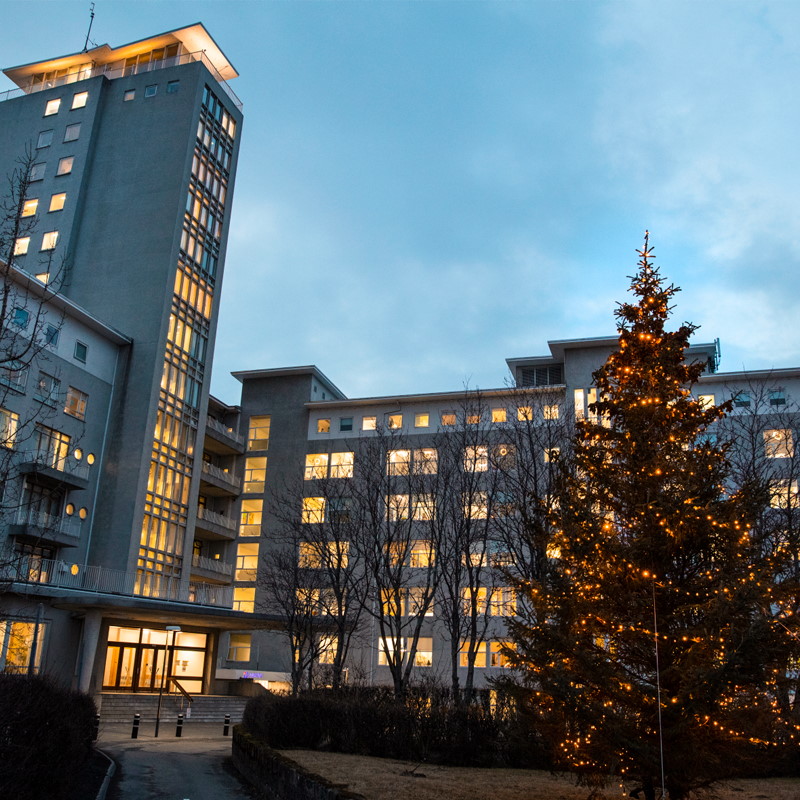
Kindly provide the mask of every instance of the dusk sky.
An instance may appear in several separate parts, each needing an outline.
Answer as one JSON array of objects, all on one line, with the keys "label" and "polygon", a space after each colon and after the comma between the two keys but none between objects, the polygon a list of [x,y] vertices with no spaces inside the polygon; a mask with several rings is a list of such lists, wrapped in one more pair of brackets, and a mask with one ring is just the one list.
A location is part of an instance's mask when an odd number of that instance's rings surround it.
[{"label": "dusk sky", "polygon": [[[497,387],[507,382],[505,358],[547,354],[547,340],[612,334],[614,304],[624,298],[645,228],[649,228],[661,272],[681,287],[674,319],[699,324],[698,342],[721,338],[723,371],[800,365],[797,300],[800,295],[800,145],[800,2],[536,0],[285,2],[213,0],[202,2],[97,0],[92,41],[119,45],[201,20],[241,75],[229,85],[243,101],[245,117],[211,390],[225,402],[238,403],[238,385],[229,371],[315,364],[350,397]],[[89,0],[0,0],[3,68],[81,50],[87,33]],[[0,93],[14,85],[2,75]]]}]

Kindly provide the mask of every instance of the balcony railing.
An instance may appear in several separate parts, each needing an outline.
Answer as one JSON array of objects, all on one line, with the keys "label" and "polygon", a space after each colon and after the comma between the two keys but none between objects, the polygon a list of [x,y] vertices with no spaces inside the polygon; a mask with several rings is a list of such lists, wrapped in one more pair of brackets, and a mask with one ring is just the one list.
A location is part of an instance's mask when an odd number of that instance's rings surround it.
[{"label": "balcony railing", "polygon": [[211,429],[235,441],[240,445],[244,445],[244,437],[215,419],[209,416],[207,419],[207,426]]},{"label": "balcony railing", "polygon": [[81,519],[64,515],[55,515],[30,509],[20,508],[17,513],[15,522],[19,525],[28,525],[42,530],[60,534],[68,537],[79,538],[81,530]]},{"label": "balcony railing", "polygon": [[198,61],[203,62],[213,76],[239,110],[243,108],[242,102],[230,88],[203,51],[192,53],[186,53],[173,57],[138,65],[126,66],[124,60],[98,65],[50,80],[0,93],[0,102],[25,94],[29,94],[63,85],[70,84],[102,75],[110,79],[125,77]]},{"label": "balcony railing", "polygon": [[234,475],[234,474],[208,462],[202,462],[202,471],[205,473],[237,488],[237,489],[241,487],[241,478]]},{"label": "balcony railing", "polygon": [[89,472],[89,465],[84,462],[79,462],[67,455],[62,455],[51,450],[34,450],[23,452],[20,457],[22,463],[31,464],[52,469],[83,480],[88,480]]},{"label": "balcony railing", "polygon": [[162,577],[157,589],[144,596],[136,592],[137,573],[65,561],[28,556],[13,555],[4,557],[0,572],[0,580],[30,584],[36,584],[95,593],[145,597],[152,599],[176,601],[231,609],[233,604],[233,587],[195,581],[182,588],[180,579],[173,577]]},{"label": "balcony railing", "polygon": [[227,516],[204,508],[198,508],[197,514],[197,518],[235,532],[237,526],[236,521]]},{"label": "balcony railing", "polygon": [[221,560],[198,555],[192,555],[192,566],[204,570],[222,575],[231,576],[233,569],[232,565]]}]

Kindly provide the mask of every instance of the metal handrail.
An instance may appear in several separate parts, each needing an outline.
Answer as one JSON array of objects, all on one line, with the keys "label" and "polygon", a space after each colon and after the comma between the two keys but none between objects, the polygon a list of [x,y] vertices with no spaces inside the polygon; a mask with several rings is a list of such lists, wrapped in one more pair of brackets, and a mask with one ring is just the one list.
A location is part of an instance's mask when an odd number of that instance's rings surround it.
[{"label": "metal handrail", "polygon": [[237,522],[226,515],[203,508],[198,508],[197,514],[197,518],[204,521],[218,525],[232,531],[236,530]]},{"label": "metal handrail", "polygon": [[234,440],[240,444],[244,444],[244,437],[222,423],[212,417],[208,416],[207,419],[207,426],[213,430],[225,436]]},{"label": "metal handrail", "polygon": [[241,487],[241,479],[233,474],[218,467],[208,462],[204,461],[202,464],[202,471],[220,480],[230,484],[238,488]]},{"label": "metal handrail", "polygon": [[192,565],[198,568],[225,575],[231,575],[233,570],[233,565],[220,560],[194,554],[192,555]]}]

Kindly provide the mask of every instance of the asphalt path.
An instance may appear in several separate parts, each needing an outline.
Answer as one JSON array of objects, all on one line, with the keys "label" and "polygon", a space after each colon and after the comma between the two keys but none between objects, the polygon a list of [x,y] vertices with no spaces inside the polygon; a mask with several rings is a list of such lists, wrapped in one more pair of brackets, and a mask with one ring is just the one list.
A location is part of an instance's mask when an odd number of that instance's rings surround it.
[{"label": "asphalt path", "polygon": [[159,738],[154,738],[154,722],[142,722],[138,739],[131,739],[131,725],[103,725],[97,746],[115,760],[117,770],[106,800],[251,800],[254,796],[238,778],[230,763],[231,738],[222,736],[222,726],[218,724],[185,722],[182,738],[175,737],[175,722],[161,723]]}]

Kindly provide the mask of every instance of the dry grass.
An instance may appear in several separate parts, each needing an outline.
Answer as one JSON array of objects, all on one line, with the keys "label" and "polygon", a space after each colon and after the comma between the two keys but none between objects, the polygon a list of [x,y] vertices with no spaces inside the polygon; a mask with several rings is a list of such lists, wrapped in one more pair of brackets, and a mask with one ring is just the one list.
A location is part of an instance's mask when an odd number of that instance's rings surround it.
[{"label": "dry grass", "polygon": [[[407,762],[361,756],[301,750],[286,750],[280,752],[308,770],[371,800],[473,800],[477,797],[488,797],[492,800],[586,800],[590,790],[575,785],[574,777],[530,770],[457,768],[431,765],[417,765]],[[715,786],[714,797],[720,800],[800,800],[800,779],[739,780]],[[626,796],[621,785],[608,788],[602,796],[610,800]]]}]

